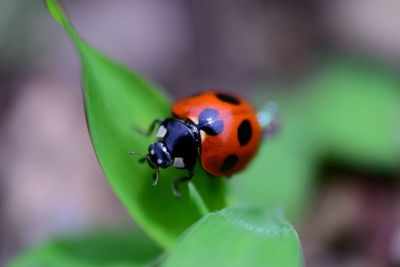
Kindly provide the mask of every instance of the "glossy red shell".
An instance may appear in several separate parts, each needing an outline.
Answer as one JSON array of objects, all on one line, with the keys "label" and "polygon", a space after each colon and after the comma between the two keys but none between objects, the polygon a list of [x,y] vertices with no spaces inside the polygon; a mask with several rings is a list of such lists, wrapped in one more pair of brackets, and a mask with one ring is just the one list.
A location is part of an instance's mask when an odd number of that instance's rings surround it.
[{"label": "glossy red shell", "polygon": [[248,164],[258,150],[262,136],[262,130],[257,118],[256,112],[252,105],[244,99],[225,93],[211,91],[202,93],[198,95],[183,99],[175,103],[172,108],[172,112],[175,117],[197,124],[200,113],[207,108],[216,109],[219,113],[219,119],[223,120],[224,126],[223,131],[219,134],[215,136],[210,136],[201,130],[201,139],[200,158],[203,168],[208,172],[216,176],[230,176],[244,169]]}]

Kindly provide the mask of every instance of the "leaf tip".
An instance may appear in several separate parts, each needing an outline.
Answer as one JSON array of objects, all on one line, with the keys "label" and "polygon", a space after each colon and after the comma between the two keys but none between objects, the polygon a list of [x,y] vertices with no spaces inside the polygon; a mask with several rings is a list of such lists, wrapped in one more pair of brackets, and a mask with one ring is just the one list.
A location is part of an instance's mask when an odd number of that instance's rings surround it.
[{"label": "leaf tip", "polygon": [[66,15],[64,10],[58,0],[44,0],[44,2],[51,16],[61,25],[65,27],[66,27],[70,26]]}]

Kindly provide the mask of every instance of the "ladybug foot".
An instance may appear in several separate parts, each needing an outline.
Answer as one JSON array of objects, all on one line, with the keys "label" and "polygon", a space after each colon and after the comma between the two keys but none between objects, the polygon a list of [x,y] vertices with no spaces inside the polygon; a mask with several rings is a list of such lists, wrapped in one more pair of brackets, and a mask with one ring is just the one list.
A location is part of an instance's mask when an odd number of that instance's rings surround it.
[{"label": "ladybug foot", "polygon": [[157,169],[155,169],[155,172],[153,174],[153,181],[152,185],[155,186],[157,185],[159,177],[159,170]]},{"label": "ladybug foot", "polygon": [[181,193],[176,184],[174,183],[172,187],[172,191],[174,195],[174,196],[179,198],[181,197]]},{"label": "ladybug foot", "polygon": [[174,181],[172,188],[173,194],[177,197],[181,197],[181,192],[178,187],[178,184],[191,180],[193,176],[193,172],[189,172],[189,176],[185,176],[176,178]]}]

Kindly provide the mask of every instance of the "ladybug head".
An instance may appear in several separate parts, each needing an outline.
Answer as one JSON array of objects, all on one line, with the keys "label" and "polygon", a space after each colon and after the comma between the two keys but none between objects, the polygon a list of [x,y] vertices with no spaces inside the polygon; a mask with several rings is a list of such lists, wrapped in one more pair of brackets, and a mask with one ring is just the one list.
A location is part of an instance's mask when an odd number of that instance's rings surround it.
[{"label": "ladybug head", "polygon": [[165,145],[162,141],[159,141],[155,142],[149,146],[148,151],[147,160],[152,167],[156,169],[161,168],[166,168],[172,164],[173,162],[172,158]]}]

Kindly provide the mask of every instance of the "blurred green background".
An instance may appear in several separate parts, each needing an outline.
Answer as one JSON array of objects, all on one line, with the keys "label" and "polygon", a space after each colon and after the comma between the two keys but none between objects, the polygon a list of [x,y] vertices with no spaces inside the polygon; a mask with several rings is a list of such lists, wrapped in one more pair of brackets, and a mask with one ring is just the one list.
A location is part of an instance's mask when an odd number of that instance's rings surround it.
[{"label": "blurred green background", "polygon": [[[268,207],[281,207],[298,229],[305,256],[306,266],[395,266],[400,264],[400,201],[399,197],[400,113],[400,88],[399,75],[400,51],[399,4],[391,1],[362,0],[342,1],[235,1],[142,1],[126,0],[117,2],[87,0],[83,1],[63,1],[73,22],[81,34],[96,47],[160,84],[175,98],[205,89],[226,88],[249,98],[260,107],[268,100],[276,101],[280,108],[282,125],[279,135],[265,142],[251,169],[229,181],[232,192],[232,201],[238,203],[254,203]],[[74,234],[88,230],[106,228],[137,230],[113,194],[96,161],[87,132],[81,98],[78,60],[67,37],[51,19],[41,1],[6,0],[0,3],[0,146],[0,265],[18,252],[55,236]]]}]

